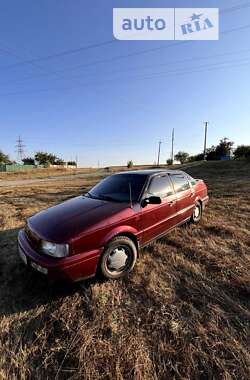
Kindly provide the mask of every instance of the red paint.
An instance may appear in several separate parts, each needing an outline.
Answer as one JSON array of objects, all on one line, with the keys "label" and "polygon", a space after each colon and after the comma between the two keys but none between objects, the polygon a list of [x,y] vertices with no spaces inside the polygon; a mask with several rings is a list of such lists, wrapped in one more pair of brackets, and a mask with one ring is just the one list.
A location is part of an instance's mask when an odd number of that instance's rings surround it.
[{"label": "red paint", "polygon": [[[132,209],[128,203],[122,203],[106,201],[80,196],[67,201],[43,211],[29,218],[27,222],[28,227],[32,233],[40,239],[62,244],[69,244],[69,256],[61,259],[51,257],[41,253],[30,243],[24,230],[19,231],[18,241],[19,246],[28,259],[28,263],[34,262],[48,270],[48,278],[64,278],[74,281],[78,279],[90,277],[95,275],[98,262],[105,246],[114,236],[127,234],[137,240],[138,246],[143,245],[163,234],[175,226],[191,217],[194,205],[198,200],[202,201],[204,208],[208,201],[207,188],[203,181],[198,181],[194,186],[190,185],[190,189],[162,199],[162,203],[158,205],[150,204],[142,208],[141,202],[146,195],[146,190],[139,201],[134,203]],[[153,177],[163,173],[170,174],[180,172],[170,171],[160,171],[155,170],[149,171],[133,172],[137,174],[142,173],[147,175],[147,183]]]}]

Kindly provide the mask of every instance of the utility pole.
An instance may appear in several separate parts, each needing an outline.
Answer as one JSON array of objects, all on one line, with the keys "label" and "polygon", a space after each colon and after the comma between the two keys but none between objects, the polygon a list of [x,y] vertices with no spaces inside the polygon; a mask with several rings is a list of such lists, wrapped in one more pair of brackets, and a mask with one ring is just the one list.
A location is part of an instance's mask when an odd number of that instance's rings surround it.
[{"label": "utility pole", "polygon": [[17,162],[21,162],[24,157],[24,150],[25,144],[24,146],[23,141],[20,136],[19,136],[16,142],[15,149],[16,147],[17,158]]},{"label": "utility pole", "polygon": [[160,162],[160,158],[161,148],[162,141],[159,141],[158,156],[157,162],[157,166],[159,166]]},{"label": "utility pole", "polygon": [[207,132],[208,122],[204,122],[205,128],[204,143],[204,154],[203,159],[206,160],[206,151],[207,137]]},{"label": "utility pole", "polygon": [[174,129],[173,127],[172,133],[172,137],[171,152],[171,164],[173,164],[174,160]]}]

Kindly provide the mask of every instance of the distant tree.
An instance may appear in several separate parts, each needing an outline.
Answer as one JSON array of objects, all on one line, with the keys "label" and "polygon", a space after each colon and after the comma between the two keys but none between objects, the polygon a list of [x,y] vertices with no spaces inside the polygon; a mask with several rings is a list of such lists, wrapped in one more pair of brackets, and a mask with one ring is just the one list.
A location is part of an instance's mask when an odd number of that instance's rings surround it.
[{"label": "distant tree", "polygon": [[56,165],[62,166],[65,165],[65,161],[60,158],[56,158],[55,162],[53,163]]},{"label": "distant tree", "polygon": [[220,157],[217,156],[216,150],[216,146],[212,146],[206,150],[206,158],[208,161],[211,160],[218,160]]},{"label": "distant tree", "polygon": [[188,161],[190,162],[199,161],[203,160],[204,156],[204,155],[203,153],[199,153],[199,154],[191,156],[189,156]]},{"label": "distant tree", "polygon": [[173,160],[171,159],[167,159],[166,163],[168,164],[166,165],[173,165]]},{"label": "distant tree", "polygon": [[234,154],[235,159],[245,158],[249,158],[250,156],[250,145],[241,145],[239,146],[235,149]]},{"label": "distant tree", "polygon": [[72,166],[77,166],[76,161],[69,161],[68,160],[67,165]]},{"label": "distant tree", "polygon": [[230,141],[229,139],[225,137],[226,138],[221,139],[219,144],[216,147],[215,152],[216,150],[216,155],[219,159],[223,156],[230,156],[232,152],[232,147],[233,149],[234,142]]},{"label": "distant tree", "polygon": [[22,160],[23,164],[26,165],[35,165],[35,159],[31,157],[27,157],[23,159]]},{"label": "distant tree", "polygon": [[127,168],[132,168],[134,165],[133,161],[131,160],[130,159],[127,163]]},{"label": "distant tree", "polygon": [[11,162],[8,155],[4,154],[0,149],[0,164],[7,164],[11,163]]},{"label": "distant tree", "polygon": [[224,156],[230,156],[232,151],[232,146],[233,148],[234,143],[227,138],[222,138],[217,146],[213,146],[207,149],[206,155],[206,159],[209,160],[219,160]]},{"label": "distant tree", "polygon": [[175,156],[175,160],[182,162],[180,163],[182,164],[186,162],[187,162],[189,155],[188,153],[183,151],[179,151]]},{"label": "distant tree", "polygon": [[35,156],[35,160],[41,165],[56,164],[56,161],[59,159],[54,154],[43,152],[36,152]]}]

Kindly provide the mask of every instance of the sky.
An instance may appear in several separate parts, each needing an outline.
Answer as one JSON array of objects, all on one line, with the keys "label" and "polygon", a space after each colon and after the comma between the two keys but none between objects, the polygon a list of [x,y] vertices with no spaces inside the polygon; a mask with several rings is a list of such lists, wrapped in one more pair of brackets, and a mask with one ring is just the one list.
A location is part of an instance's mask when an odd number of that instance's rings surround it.
[{"label": "sky", "polygon": [[[19,134],[25,145],[25,156],[33,156],[35,151],[45,151],[54,153],[65,160],[73,160],[77,157],[80,166],[94,166],[125,165],[129,159],[138,164],[150,164],[157,160],[158,141],[162,140],[161,163],[165,163],[170,156],[172,127],[175,129],[175,152],[183,150],[191,154],[199,153],[203,150],[204,130],[204,121],[209,121],[207,145],[217,144],[221,138],[227,137],[237,144],[250,144],[250,3],[246,0],[207,1],[117,0],[59,0],[9,0],[0,3],[0,149],[16,160],[15,144]],[[184,43],[174,43],[170,41],[118,41],[113,36],[113,10],[117,7],[186,7],[215,7],[220,9],[220,41],[191,41]]]}]

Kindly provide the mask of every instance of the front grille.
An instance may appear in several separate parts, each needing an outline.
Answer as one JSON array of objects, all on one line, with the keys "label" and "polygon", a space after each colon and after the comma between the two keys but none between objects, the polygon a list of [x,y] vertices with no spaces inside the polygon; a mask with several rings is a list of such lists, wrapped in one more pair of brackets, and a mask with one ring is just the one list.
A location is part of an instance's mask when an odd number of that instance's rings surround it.
[{"label": "front grille", "polygon": [[38,249],[40,248],[41,239],[27,226],[29,225],[26,225],[25,228],[25,233],[28,240],[33,248]]}]

